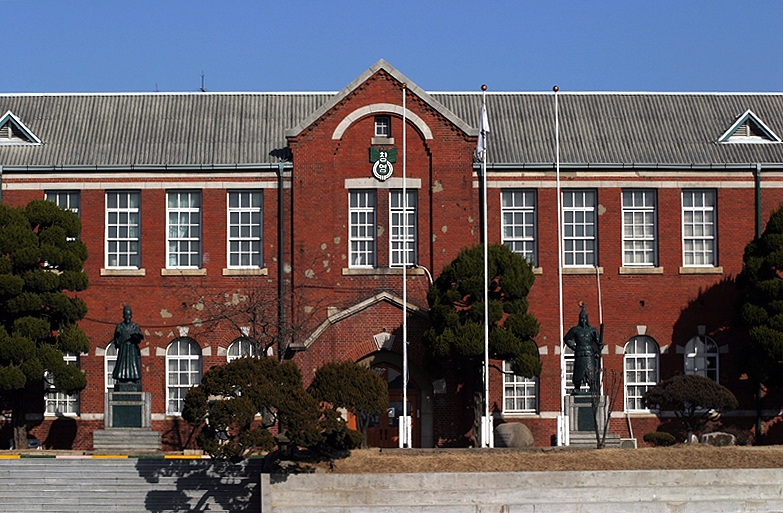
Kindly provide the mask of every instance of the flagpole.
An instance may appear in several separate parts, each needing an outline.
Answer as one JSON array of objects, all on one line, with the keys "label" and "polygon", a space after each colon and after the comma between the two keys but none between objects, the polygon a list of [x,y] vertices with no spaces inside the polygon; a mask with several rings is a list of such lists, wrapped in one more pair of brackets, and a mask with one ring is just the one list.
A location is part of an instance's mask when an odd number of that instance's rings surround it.
[{"label": "flagpole", "polygon": [[558,283],[560,364],[560,416],[558,428],[558,445],[568,445],[569,429],[565,408],[566,370],[564,336],[563,291],[563,256],[562,223],[562,204],[560,174],[558,97],[559,86],[553,86],[554,98],[555,120],[555,157],[556,179],[557,210],[558,264]]},{"label": "flagpole", "polygon": [[[487,172],[486,168],[487,154],[487,134],[483,133],[484,149],[482,153],[482,175],[483,231],[484,287],[484,381],[484,409],[482,423],[482,447],[493,447],[491,423],[489,413],[489,322],[489,287],[488,254],[488,226],[487,187]],[[482,105],[480,130],[488,133],[488,123],[485,102],[487,86],[482,84]]]},{"label": "flagpole", "polygon": [[408,383],[408,340],[407,317],[407,269],[408,265],[407,228],[407,210],[408,206],[406,182],[407,178],[406,131],[406,99],[407,83],[402,83],[402,158],[403,162],[402,171],[402,235],[401,239],[402,247],[401,256],[403,269],[402,280],[403,307],[402,311],[403,321],[403,402],[401,418],[399,429],[400,448],[411,448],[410,416],[408,414],[408,399],[407,395]]}]

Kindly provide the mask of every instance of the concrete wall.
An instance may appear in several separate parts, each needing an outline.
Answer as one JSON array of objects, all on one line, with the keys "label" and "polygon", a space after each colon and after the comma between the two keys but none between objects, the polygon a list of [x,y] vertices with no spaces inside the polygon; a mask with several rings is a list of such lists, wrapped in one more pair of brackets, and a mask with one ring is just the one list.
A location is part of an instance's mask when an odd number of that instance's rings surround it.
[{"label": "concrete wall", "polygon": [[705,512],[783,511],[783,469],[762,469],[740,470],[720,470],[549,472],[404,474],[361,474],[261,475],[261,501],[263,513],[300,513],[317,511],[323,513],[372,511],[417,513],[542,512]]}]

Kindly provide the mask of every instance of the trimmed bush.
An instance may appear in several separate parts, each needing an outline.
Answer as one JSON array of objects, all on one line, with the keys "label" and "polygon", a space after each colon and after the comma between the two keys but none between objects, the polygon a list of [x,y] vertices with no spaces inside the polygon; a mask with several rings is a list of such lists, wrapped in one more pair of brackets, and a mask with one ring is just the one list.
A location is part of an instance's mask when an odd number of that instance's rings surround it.
[{"label": "trimmed bush", "polygon": [[657,447],[663,447],[675,445],[676,441],[675,437],[671,434],[667,432],[651,432],[646,434],[642,437],[644,441],[653,445]]}]

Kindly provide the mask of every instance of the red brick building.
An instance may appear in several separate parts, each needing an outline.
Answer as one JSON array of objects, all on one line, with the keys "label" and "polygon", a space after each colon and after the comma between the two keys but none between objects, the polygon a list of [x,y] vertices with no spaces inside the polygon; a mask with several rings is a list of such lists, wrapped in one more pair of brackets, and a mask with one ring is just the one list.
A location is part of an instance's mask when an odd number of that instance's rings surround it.
[{"label": "red brick building", "polygon": [[[339,358],[365,362],[387,377],[396,414],[401,409],[402,262],[417,264],[408,270],[407,307],[414,445],[466,445],[473,420],[469,380],[456,374],[435,380],[422,369],[421,335],[428,325],[426,294],[430,279],[463,248],[481,242],[480,167],[475,158],[481,93],[427,93],[382,60],[338,93],[0,94],[0,159],[3,203],[16,206],[45,197],[79,211],[90,256],[85,266],[91,286],[82,294],[90,309],[81,325],[91,340],[91,352],[70,357],[86,372],[89,387],[73,398],[52,390],[28,417],[32,433],[48,447],[92,448],[92,431],[104,428],[104,403],[114,356],[109,341],[127,303],[146,336],[142,344],[143,389],[152,394],[152,428],[163,432],[164,448],[177,449],[193,443],[180,416],[184,395],[205,370],[257,349],[297,362],[307,382],[321,363]],[[639,397],[651,385],[677,373],[698,373],[719,381],[737,394],[742,405],[731,419],[750,428],[757,417],[754,389],[731,364],[738,347],[727,331],[744,246],[783,198],[783,94],[558,93],[559,168],[563,218],[562,273],[565,327],[576,324],[580,301],[585,301],[593,325],[605,323],[603,367],[622,381],[609,430],[625,438],[639,437],[667,421],[644,409]],[[550,445],[569,380],[562,381],[559,295],[555,95],[551,93],[487,93],[490,128],[488,155],[488,240],[507,244],[533,262],[537,274],[529,305],[542,326],[537,342],[544,372],[536,381],[503,374],[504,362],[492,362],[489,399],[495,423],[523,421],[533,432],[537,445]],[[395,421],[382,417],[371,431],[372,444],[397,446]],[[764,413],[772,417],[780,406],[769,398]],[[392,168],[377,164],[383,150]],[[403,200],[403,167],[408,208]]]}]

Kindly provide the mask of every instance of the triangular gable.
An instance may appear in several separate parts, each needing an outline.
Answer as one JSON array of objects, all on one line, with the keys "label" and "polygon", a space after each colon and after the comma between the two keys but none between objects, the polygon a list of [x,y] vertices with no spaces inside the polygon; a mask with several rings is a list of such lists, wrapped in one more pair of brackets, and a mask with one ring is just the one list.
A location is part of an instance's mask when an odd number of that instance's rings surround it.
[{"label": "triangular gable", "polygon": [[34,144],[38,145],[42,144],[41,140],[15,115],[9,110],[0,120],[0,145],[15,145]]},{"label": "triangular gable", "polygon": [[414,94],[469,136],[478,136],[478,129],[469,125],[450,110],[436,100],[388,63],[383,59],[381,59],[333,97],[330,101],[323,105],[295,127],[285,131],[285,137],[294,137],[298,135],[341,101],[377,72],[383,70],[399,82],[406,84],[409,91]]},{"label": "triangular gable", "polygon": [[781,142],[780,138],[750,110],[746,110],[743,114],[739,116],[727,131],[717,140],[722,143],[762,143]]},{"label": "triangular gable", "polygon": [[[299,344],[290,346],[291,350],[305,350],[311,346],[329,327],[366,309],[384,301],[400,308],[404,306],[401,298],[388,292],[381,292],[344,310],[338,311],[330,314],[327,319],[322,322],[305,341]],[[428,313],[419,307],[408,302],[407,309],[412,314],[428,319],[429,317]]]}]

